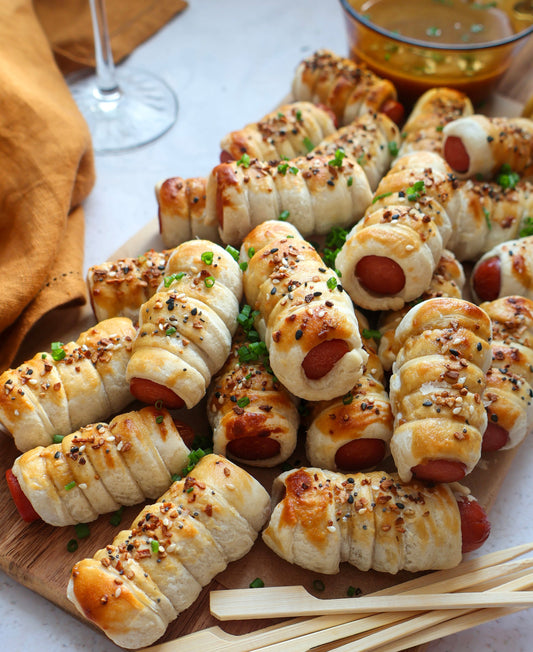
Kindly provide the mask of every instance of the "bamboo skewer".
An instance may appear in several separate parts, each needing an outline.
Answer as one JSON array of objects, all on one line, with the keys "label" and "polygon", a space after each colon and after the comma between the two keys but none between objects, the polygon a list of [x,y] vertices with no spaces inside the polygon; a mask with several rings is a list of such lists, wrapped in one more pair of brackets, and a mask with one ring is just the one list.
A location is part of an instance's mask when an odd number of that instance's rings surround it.
[{"label": "bamboo skewer", "polygon": [[[366,636],[358,641],[357,652],[368,652],[378,649],[389,650],[398,643],[397,650],[404,650],[406,646],[405,637],[413,635],[424,639],[419,642],[427,642],[433,640],[432,636],[439,638],[445,635],[440,633],[440,627],[434,625],[443,624],[443,629],[452,633],[456,631],[453,627],[454,620],[459,620],[459,627],[461,622],[476,622],[478,618],[483,617],[483,612],[458,609],[454,611],[431,611],[378,632]],[[503,589],[507,591],[519,591],[533,584],[533,572],[513,580],[492,589],[488,589],[487,593],[494,593]],[[500,615],[492,616],[493,619],[510,612],[507,608],[496,608],[489,611]],[[335,648],[338,652],[347,652],[353,649],[349,643]],[[431,628],[431,632],[427,628]]]},{"label": "bamboo skewer", "polygon": [[[292,619],[284,623],[264,628],[248,634],[237,636],[228,634],[218,627],[211,627],[180,638],[144,649],[151,652],[188,652],[192,649],[201,649],[205,652],[249,652],[278,643],[284,643],[284,650],[289,640],[291,645],[291,651],[296,649],[292,644],[306,634],[322,631],[331,633],[331,628],[355,621],[353,615],[336,615],[332,616],[321,616],[309,619]],[[533,550],[533,542],[492,553],[463,562],[456,568],[420,576],[403,584],[390,587],[377,592],[372,595],[395,595],[402,591],[426,590],[430,592],[441,582],[451,582],[450,586],[455,586],[454,590],[460,590],[465,581],[465,575],[476,572],[479,581],[487,581],[491,575],[527,567],[532,562],[528,560],[518,561],[498,571],[494,568]],[[383,614],[389,619],[388,624],[417,615],[419,612],[396,614]],[[374,623],[373,628],[381,625]],[[327,636],[323,642],[328,642]]]},{"label": "bamboo skewer", "polygon": [[347,598],[332,600],[321,600],[310,595],[300,587],[287,587],[288,591],[283,593],[279,591],[270,592],[266,591],[261,601],[256,601],[250,606],[248,596],[231,597],[227,600],[215,600],[211,602],[211,614],[221,620],[250,619],[287,617],[350,613],[355,614],[379,612],[395,612],[441,610],[472,609],[502,607],[533,607],[533,591],[487,593],[483,592],[470,592],[458,595],[453,593],[440,593],[403,595],[400,602],[396,596],[368,596],[357,599]]},{"label": "bamboo skewer", "polygon": [[[483,593],[471,593],[458,597],[454,592],[461,590],[515,571],[528,569],[533,566],[533,559],[527,559],[514,562],[509,562],[459,575],[453,578],[405,590],[406,583],[399,585],[394,594],[378,592],[360,598],[320,599],[311,595],[303,586],[270,587],[259,589],[243,589],[212,591],[210,597],[212,614],[221,620],[289,617],[309,615],[322,615],[348,613],[357,614],[369,614],[377,612],[414,611],[427,611],[433,609],[451,609],[460,607],[471,608],[498,606],[505,606],[509,597],[509,607],[521,603],[526,606],[533,601],[533,593],[528,592],[520,596],[516,593],[491,597]],[[403,594],[401,602],[396,598],[399,593]]]},{"label": "bamboo skewer", "polygon": [[[353,650],[351,642],[357,640],[357,652],[366,652],[393,641],[449,619],[465,614],[465,610],[437,610],[424,613],[416,612],[403,612],[377,614],[310,634],[291,640],[291,652],[305,652],[320,645],[349,638],[349,643],[341,646],[332,646],[328,649],[346,652]],[[509,591],[517,590],[533,584],[533,573],[502,585],[496,584],[492,591],[504,588]],[[255,652],[282,652],[285,648],[285,643],[256,648]],[[404,597],[402,593],[399,599],[403,601]]]}]

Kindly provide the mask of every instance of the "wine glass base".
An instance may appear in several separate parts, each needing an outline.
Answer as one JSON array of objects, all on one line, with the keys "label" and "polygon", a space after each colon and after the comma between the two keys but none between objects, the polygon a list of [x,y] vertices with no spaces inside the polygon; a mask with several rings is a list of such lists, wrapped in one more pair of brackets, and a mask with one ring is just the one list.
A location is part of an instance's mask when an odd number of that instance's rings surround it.
[{"label": "wine glass base", "polygon": [[68,83],[72,95],[87,123],[92,137],[93,148],[96,153],[111,153],[132,149],[154,141],[170,129],[177,119],[178,103],[175,94],[163,80],[152,74],[125,66],[116,68],[116,77],[118,88],[115,92],[100,93],[97,86],[97,78],[95,74],[79,73],[69,78]]}]

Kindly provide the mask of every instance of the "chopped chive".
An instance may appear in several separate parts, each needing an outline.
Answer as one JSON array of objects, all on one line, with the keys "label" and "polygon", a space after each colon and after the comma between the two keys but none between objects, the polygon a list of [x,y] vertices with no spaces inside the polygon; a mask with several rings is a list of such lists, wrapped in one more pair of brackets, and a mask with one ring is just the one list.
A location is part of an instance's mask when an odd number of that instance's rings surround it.
[{"label": "chopped chive", "polygon": [[168,336],[170,336],[176,333],[176,328],[172,326],[166,329],[165,334]]},{"label": "chopped chive", "polygon": [[75,538],[71,539],[67,542],[67,551],[73,553],[77,551],[78,547],[78,542]]},{"label": "chopped chive", "polygon": [[209,288],[213,287],[215,283],[215,278],[212,276],[208,276],[204,281],[205,286]]},{"label": "chopped chive", "polygon": [[278,218],[278,220],[283,221],[287,221],[290,215],[290,212],[287,210],[285,210],[281,212]]},{"label": "chopped chive", "polygon": [[371,338],[379,342],[382,336],[382,334],[379,330],[375,329],[368,329],[364,328],[363,330],[362,328],[362,334],[363,338],[367,339],[371,339]]},{"label": "chopped chive", "polygon": [[51,350],[52,358],[56,361],[60,361],[66,357],[66,353],[63,348],[63,343],[58,341],[51,343]]},{"label": "chopped chive", "polygon": [[246,396],[245,396],[238,399],[237,404],[238,406],[242,408],[247,406],[250,402],[250,398]]},{"label": "chopped chive", "polygon": [[394,193],[390,192],[386,192],[379,195],[377,195],[373,198],[372,203],[373,204],[380,200],[392,195]]},{"label": "chopped chive", "polygon": [[118,526],[121,522],[124,509],[124,506],[122,506],[112,514],[109,519],[109,523],[114,526]]},{"label": "chopped chive", "polygon": [[75,528],[77,539],[81,539],[89,537],[90,533],[89,525],[84,523],[78,523],[80,524],[76,524]]},{"label": "chopped chive", "polygon": [[256,578],[249,584],[249,588],[260,588],[264,587],[264,581],[260,578]]},{"label": "chopped chive", "polygon": [[249,155],[245,152],[242,157],[236,162],[237,166],[241,166],[245,168],[249,168],[251,160]]},{"label": "chopped chive", "polygon": [[178,272],[180,273],[175,273],[171,275],[164,277],[163,282],[164,282],[164,286],[165,288],[169,288],[172,283],[176,280],[179,280],[185,276],[187,274],[184,272]]},{"label": "chopped chive", "polygon": [[152,554],[158,554],[160,545],[158,541],[156,539],[152,539],[150,543],[150,546]]},{"label": "chopped chive", "polygon": [[157,424],[163,423],[164,417],[163,415],[158,415],[155,420]]},{"label": "chopped chive", "polygon": [[214,255],[212,251],[206,251],[201,254],[201,259],[205,264],[210,265],[212,264]]},{"label": "chopped chive", "polygon": [[483,212],[488,230],[490,230],[492,229],[492,225],[490,217],[490,213],[487,208],[483,207]]},{"label": "chopped chive", "polygon": [[338,148],[335,152],[334,158],[332,160],[328,161],[328,165],[331,166],[338,167],[342,167],[343,161],[346,155],[344,150],[340,148]]},{"label": "chopped chive", "polygon": [[67,491],[69,491],[76,487],[76,481],[73,480],[65,485],[64,484],[64,489]]},{"label": "chopped chive", "polygon": [[236,262],[238,262],[239,258],[239,251],[231,245],[227,245],[225,249],[233,257]]},{"label": "chopped chive", "polygon": [[311,152],[313,150],[314,146],[311,140],[307,137],[305,137],[303,143],[306,148],[308,152]]},{"label": "chopped chive", "polygon": [[64,435],[54,434],[52,438],[53,443],[61,443],[64,438]]},{"label": "chopped chive", "polygon": [[524,220],[521,228],[519,234],[519,238],[527,237],[533,235],[533,217],[527,216]]},{"label": "chopped chive", "polygon": [[160,410],[161,409],[163,408],[164,404],[162,400],[160,399],[158,399],[154,404],[155,407]]},{"label": "chopped chive", "polygon": [[334,277],[330,277],[327,282],[327,285],[328,289],[333,290],[337,287],[337,279]]}]

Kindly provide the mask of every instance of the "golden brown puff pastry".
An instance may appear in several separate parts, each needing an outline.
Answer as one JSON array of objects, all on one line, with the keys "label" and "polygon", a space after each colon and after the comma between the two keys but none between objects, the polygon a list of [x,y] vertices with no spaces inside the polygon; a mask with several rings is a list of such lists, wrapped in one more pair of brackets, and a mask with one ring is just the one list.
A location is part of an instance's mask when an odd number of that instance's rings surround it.
[{"label": "golden brown puff pastry", "polygon": [[51,353],[39,353],[15,369],[6,370],[0,377],[0,422],[13,439],[19,451],[25,451],[40,445],[46,446],[51,443],[54,434],[63,435],[69,434],[81,426],[106,418],[122,409],[133,399],[125,378],[125,372],[131,353],[136,330],[130,319],[117,317],[99,323],[82,333],[76,342],[56,343]]},{"label": "golden brown puff pastry", "polygon": [[272,467],[288,459],[296,447],[299,422],[299,415],[296,401],[274,376],[269,364],[267,351],[263,342],[249,339],[240,328],[234,337],[230,353],[220,372],[214,377],[208,391],[207,416],[213,431],[213,451],[237,462],[259,467]]},{"label": "golden brown puff pastry", "polygon": [[219,242],[217,220],[208,220],[206,212],[206,195],[207,177],[194,177],[190,178],[172,177],[156,184],[155,191],[158,209],[159,230],[165,246],[170,248],[196,237]]},{"label": "golden brown puff pastry", "polygon": [[311,154],[286,161],[272,162],[259,161],[222,163],[213,169],[208,177],[206,210],[210,218],[218,222],[220,236],[223,243],[239,246],[248,232],[263,222],[282,218],[294,225],[304,237],[317,233],[328,233],[333,226],[346,227],[360,219],[371,200],[370,186],[362,168],[356,161],[348,157],[321,156]]},{"label": "golden brown puff pastry", "polygon": [[488,314],[492,321],[493,338],[492,343],[492,366],[487,373],[487,384],[484,396],[488,418],[488,426],[484,435],[483,450],[503,450],[515,447],[530,433],[533,420],[533,302],[529,299],[519,296],[507,296],[494,301],[482,303],[480,307]]},{"label": "golden brown puff pastry", "polygon": [[255,325],[267,347],[273,373],[294,396],[310,400],[318,400],[332,398],[346,394],[353,386],[362,373],[367,354],[362,348],[357,319],[352,302],[340,284],[334,271],[326,267],[316,250],[300,236],[295,227],[285,222],[269,221],[255,228],[245,239],[241,248],[241,259],[249,262],[243,276],[245,296],[249,305],[259,312]]},{"label": "golden brown puff pastry", "polygon": [[533,177],[533,120],[523,117],[490,117],[480,114],[476,114],[458,119],[444,126],[442,154],[457,175],[462,178],[480,177],[486,179],[493,178],[505,164],[514,172],[524,177]]},{"label": "golden brown puff pastry", "polygon": [[377,310],[400,309],[406,303],[415,299],[428,289],[435,269],[452,233],[452,223],[448,208],[455,184],[444,161],[439,155],[428,152],[416,152],[400,157],[383,178],[376,189],[372,203],[367,209],[362,220],[351,229],[336,259],[336,264],[342,276],[344,286],[356,305],[366,309]]},{"label": "golden brown puff pastry", "polygon": [[426,479],[448,481],[460,479],[474,468],[480,458],[482,434],[487,426],[486,414],[482,398],[486,383],[485,374],[491,363],[490,341],[491,335],[491,321],[487,314],[476,305],[461,299],[442,297],[427,300],[414,306],[403,318],[396,330],[399,349],[390,381],[390,399],[395,420],[391,446],[391,452],[400,476],[405,481],[410,480],[413,474]]},{"label": "golden brown puff pastry", "polygon": [[363,374],[347,395],[327,401],[321,401],[309,404],[310,413],[307,419],[306,438],[306,456],[310,465],[335,471],[348,472],[362,471],[376,466],[390,454],[389,443],[392,433],[393,418],[388,395],[384,387],[384,373],[377,354],[377,346],[372,336],[367,319],[361,313],[357,312],[363,346],[368,355]]},{"label": "golden brown puff pastry", "polygon": [[440,154],[442,150],[443,129],[446,124],[463,116],[474,114],[473,106],[467,95],[455,89],[444,87],[437,87],[429,89],[419,97],[401,130],[402,139],[398,155],[399,156],[416,151],[430,151]]},{"label": "golden brown puff pastry", "polygon": [[160,400],[169,408],[185,405],[189,408],[197,404],[204,395],[213,375],[221,368],[229,353],[232,335],[236,328],[242,287],[242,271],[232,255],[215,243],[202,240],[193,240],[177,246],[169,260],[162,289],[141,306],[139,313],[139,333],[133,345],[133,352],[126,371],[126,377],[136,398],[149,403]]},{"label": "golden brown puff pastry", "polygon": [[510,240],[494,247],[485,253],[475,264],[470,279],[470,283],[473,297],[476,302],[488,301],[511,295],[518,295],[528,298],[533,298],[533,236],[528,236],[523,238]]},{"label": "golden brown puff pastry", "polygon": [[447,245],[460,260],[476,260],[483,254],[499,244],[518,237],[524,229],[530,232],[533,213],[533,181],[519,181],[514,187],[503,187],[497,182],[489,181],[465,180],[458,183],[454,194],[453,211],[455,228]]},{"label": "golden brown puff pastry", "polygon": [[60,443],[32,449],[15,459],[12,470],[23,492],[39,516],[50,525],[61,526],[92,521],[100,515],[117,509],[121,506],[139,503],[148,498],[155,499],[170,486],[173,475],[179,473],[187,464],[189,451],[180,434],[180,430],[186,427],[174,421],[166,410],[149,407],[115,416],[109,424],[99,423],[86,426],[64,437]]},{"label": "golden brown puff pastry", "polygon": [[385,109],[387,103],[393,102],[397,104],[397,93],[393,84],[389,81],[381,78],[361,64],[356,64],[353,60],[339,56],[327,49],[320,49],[304,60],[297,67],[292,84],[292,94],[296,100],[301,100],[324,104],[333,110],[340,126],[346,125],[365,113],[373,113]]},{"label": "golden brown puff pastry", "polygon": [[67,591],[68,597],[84,617],[88,618],[119,646],[130,648],[140,648],[154,643],[165,631],[167,626],[182,611],[192,604],[204,586],[231,561],[241,557],[249,551],[270,510],[270,499],[265,489],[246,472],[222,457],[209,455],[203,458],[189,475],[177,482],[154,504],[144,508],[129,529],[119,533],[113,543],[98,551],[94,556],[77,562],[72,571]]},{"label": "golden brown puff pastry", "polygon": [[444,484],[428,486],[420,482],[404,483],[395,475],[379,471],[347,475],[311,467],[285,472],[275,479],[272,490],[273,510],[269,523],[262,535],[264,542],[281,557],[290,562],[315,572],[333,574],[339,572],[339,563],[348,562],[363,571],[371,569],[394,574],[401,570],[416,571],[449,568],[460,564],[462,545],[461,518],[453,488]]},{"label": "golden brown puff pastry", "polygon": [[239,130],[230,132],[221,140],[221,161],[240,160],[245,155],[259,160],[270,161],[277,161],[283,159],[292,159],[308,153],[326,137],[336,131],[335,117],[331,111],[307,101],[302,101],[283,105],[263,117],[260,121],[250,124]]},{"label": "golden brown puff pastry", "polygon": [[87,285],[92,308],[97,321],[119,316],[126,317],[137,323],[139,306],[154,294],[162,280],[171,250],[166,250],[159,252],[151,249],[137,257],[130,257],[104,263],[90,267],[87,274]]},{"label": "golden brown puff pastry", "polygon": [[357,118],[347,125],[339,129],[326,138],[313,150],[313,154],[335,156],[340,147],[349,157],[357,161],[361,166],[369,182],[371,190],[374,191],[382,177],[389,169],[400,140],[400,131],[396,124],[387,116],[382,113],[367,113]]}]

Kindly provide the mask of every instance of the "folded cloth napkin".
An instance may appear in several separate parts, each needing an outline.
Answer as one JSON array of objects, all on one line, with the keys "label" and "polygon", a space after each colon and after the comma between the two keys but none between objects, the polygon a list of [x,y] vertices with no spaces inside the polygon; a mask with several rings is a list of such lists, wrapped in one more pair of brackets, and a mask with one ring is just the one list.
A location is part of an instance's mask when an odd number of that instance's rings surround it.
[{"label": "folded cloth napkin", "polygon": [[[91,23],[76,22],[82,4],[88,8],[88,0],[0,0],[0,298],[0,371],[11,365],[25,336],[42,316],[59,306],[82,305],[86,300],[86,285],[83,277],[84,217],[81,203],[92,189],[95,177],[94,160],[89,131],[71,96],[51,48],[58,48],[58,60],[68,61],[69,43],[74,46],[78,28],[80,43],[86,43],[86,52],[93,48]],[[159,2],[152,0],[107,0],[109,19],[117,37],[118,57],[123,56],[160,27],[185,4],[182,0]],[[90,57],[84,60],[75,46],[73,65],[90,65]],[[164,11],[154,5],[166,5]]]}]

